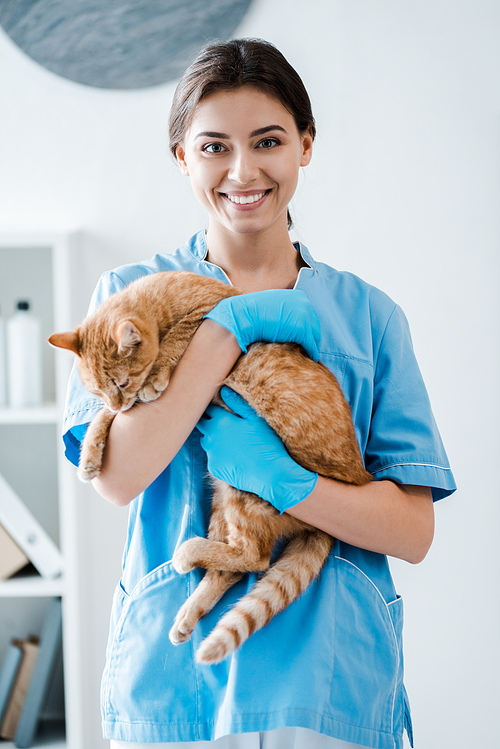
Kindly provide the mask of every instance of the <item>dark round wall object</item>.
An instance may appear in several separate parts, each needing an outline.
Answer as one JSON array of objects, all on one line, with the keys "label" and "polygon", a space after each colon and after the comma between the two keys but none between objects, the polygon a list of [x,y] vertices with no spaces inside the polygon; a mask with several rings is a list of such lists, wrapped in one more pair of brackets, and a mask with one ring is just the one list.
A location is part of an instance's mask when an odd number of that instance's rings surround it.
[{"label": "dark round wall object", "polygon": [[252,0],[0,0],[0,24],[13,41],[31,58],[49,70],[66,78],[88,86],[110,89],[136,89],[159,85],[179,77],[199,49],[210,40],[231,38]]}]

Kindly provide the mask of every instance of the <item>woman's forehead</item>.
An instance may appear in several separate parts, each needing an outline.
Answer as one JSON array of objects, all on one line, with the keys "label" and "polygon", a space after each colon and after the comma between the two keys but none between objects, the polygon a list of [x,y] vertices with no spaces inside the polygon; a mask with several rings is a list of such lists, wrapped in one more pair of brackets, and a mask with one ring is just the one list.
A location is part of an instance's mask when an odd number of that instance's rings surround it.
[{"label": "woman's forehead", "polygon": [[196,137],[200,134],[215,132],[220,137],[225,136],[230,137],[234,134],[245,132],[249,135],[255,131],[272,126],[288,131],[295,126],[294,118],[278,99],[252,86],[245,86],[233,91],[219,91],[211,93],[202,99],[195,108],[188,132],[190,137]]}]

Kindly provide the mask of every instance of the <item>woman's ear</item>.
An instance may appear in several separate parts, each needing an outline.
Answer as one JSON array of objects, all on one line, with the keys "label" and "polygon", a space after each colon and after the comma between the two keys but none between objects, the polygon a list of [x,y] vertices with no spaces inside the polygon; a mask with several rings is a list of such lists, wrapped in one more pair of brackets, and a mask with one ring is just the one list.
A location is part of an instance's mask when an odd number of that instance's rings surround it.
[{"label": "woman's ear", "polygon": [[309,128],[302,137],[302,155],[301,159],[300,166],[307,166],[310,162],[312,157],[313,145],[313,137],[312,133]]},{"label": "woman's ear", "polygon": [[184,176],[189,176],[189,172],[187,163],[185,159],[185,152],[181,144],[178,144],[176,151],[176,156],[179,167],[181,171]]}]

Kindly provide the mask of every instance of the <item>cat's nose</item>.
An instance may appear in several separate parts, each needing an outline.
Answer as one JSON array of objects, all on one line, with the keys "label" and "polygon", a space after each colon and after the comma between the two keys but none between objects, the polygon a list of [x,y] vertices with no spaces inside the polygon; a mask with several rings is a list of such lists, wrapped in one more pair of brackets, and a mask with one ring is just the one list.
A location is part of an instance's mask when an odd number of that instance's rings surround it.
[{"label": "cat's nose", "polygon": [[109,397],[105,399],[105,401],[107,406],[109,410],[113,413],[118,413],[121,409],[122,404],[121,401],[122,400],[120,396],[115,396]]}]

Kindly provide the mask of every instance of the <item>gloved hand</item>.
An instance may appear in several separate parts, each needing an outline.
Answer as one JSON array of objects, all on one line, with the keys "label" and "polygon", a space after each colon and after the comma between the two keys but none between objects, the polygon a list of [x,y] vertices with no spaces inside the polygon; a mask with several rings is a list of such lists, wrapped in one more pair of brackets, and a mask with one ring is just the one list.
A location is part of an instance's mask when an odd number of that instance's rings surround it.
[{"label": "gloved hand", "polygon": [[212,475],[238,489],[254,493],[269,502],[282,513],[307,497],[315,487],[319,475],[307,470],[293,460],[275,431],[255,411],[242,397],[224,385],[221,391],[222,399],[235,413],[231,413],[214,404],[210,405],[196,427],[202,432],[201,444],[207,455],[208,469]]},{"label": "gloved hand", "polygon": [[242,351],[246,353],[248,345],[256,341],[277,342],[294,342],[302,345],[312,359],[317,361],[319,357],[320,322],[305,293],[294,289],[276,289],[244,294],[227,298],[218,303],[205,317],[214,320],[234,334]]}]

